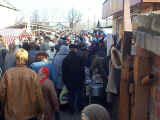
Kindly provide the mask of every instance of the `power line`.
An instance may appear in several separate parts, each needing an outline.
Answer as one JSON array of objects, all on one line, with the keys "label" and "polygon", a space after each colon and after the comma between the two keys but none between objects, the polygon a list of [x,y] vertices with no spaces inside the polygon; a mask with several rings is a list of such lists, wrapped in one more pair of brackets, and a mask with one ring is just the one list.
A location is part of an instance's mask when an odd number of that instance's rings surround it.
[{"label": "power line", "polygon": [[17,8],[12,5],[12,4],[5,0],[2,1],[8,5],[5,5],[1,3],[0,4],[1,7],[7,8],[15,11],[19,11],[20,10],[16,9]]},{"label": "power line", "polygon": [[16,11],[18,11],[18,9],[14,8],[1,4],[0,5],[0,6],[6,8]]}]

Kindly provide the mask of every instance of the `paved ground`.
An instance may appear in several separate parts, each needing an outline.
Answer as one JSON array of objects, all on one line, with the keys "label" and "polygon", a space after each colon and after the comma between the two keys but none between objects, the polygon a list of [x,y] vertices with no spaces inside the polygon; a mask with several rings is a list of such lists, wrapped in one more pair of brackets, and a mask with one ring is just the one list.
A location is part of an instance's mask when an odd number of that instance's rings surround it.
[{"label": "paved ground", "polygon": [[80,117],[80,113],[76,113],[73,115],[70,114],[66,112],[61,112],[60,115],[60,120],[81,120]]}]

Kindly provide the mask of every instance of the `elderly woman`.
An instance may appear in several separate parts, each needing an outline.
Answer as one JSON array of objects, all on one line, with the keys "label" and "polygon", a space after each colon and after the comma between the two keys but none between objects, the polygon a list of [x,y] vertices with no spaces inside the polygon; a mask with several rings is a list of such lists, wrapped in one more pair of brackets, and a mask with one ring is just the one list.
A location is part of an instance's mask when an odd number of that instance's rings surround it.
[{"label": "elderly woman", "polygon": [[54,85],[52,81],[48,79],[49,75],[49,69],[46,67],[44,67],[39,70],[40,80],[41,85],[43,93],[43,95],[45,102],[44,120],[53,120],[54,111],[55,112],[59,112],[59,105],[57,96],[56,91]]},{"label": "elderly woman", "polygon": [[109,113],[108,112],[103,106],[96,104],[92,104],[90,105],[89,105],[82,110],[81,119],[84,120],[111,120],[110,117]]},{"label": "elderly woman", "polygon": [[5,120],[32,120],[37,119],[37,117],[43,113],[44,109],[44,102],[41,88],[40,84],[40,80],[37,74],[33,71],[25,66],[25,65],[28,60],[28,53],[26,50],[22,49],[18,49],[15,54],[16,66],[10,69],[5,73],[0,82],[0,102],[2,106],[2,109],[4,113]]}]

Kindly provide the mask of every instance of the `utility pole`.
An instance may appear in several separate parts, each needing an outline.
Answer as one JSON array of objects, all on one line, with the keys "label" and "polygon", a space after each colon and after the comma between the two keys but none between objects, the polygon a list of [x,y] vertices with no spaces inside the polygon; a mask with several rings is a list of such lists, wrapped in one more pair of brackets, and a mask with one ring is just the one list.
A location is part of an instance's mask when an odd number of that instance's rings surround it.
[{"label": "utility pole", "polygon": [[90,28],[89,25],[90,27],[90,22],[89,17],[88,15],[88,29]]}]

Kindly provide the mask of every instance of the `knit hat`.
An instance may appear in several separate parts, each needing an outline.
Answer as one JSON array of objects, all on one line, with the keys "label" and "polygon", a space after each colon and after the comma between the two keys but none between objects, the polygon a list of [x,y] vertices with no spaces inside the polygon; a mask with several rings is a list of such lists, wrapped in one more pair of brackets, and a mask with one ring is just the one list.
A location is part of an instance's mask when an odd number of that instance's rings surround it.
[{"label": "knit hat", "polygon": [[40,75],[40,81],[41,83],[48,79],[49,75],[49,69],[47,67],[43,67],[39,70],[38,74]]},{"label": "knit hat", "polygon": [[82,116],[88,118],[90,120],[110,120],[110,117],[108,112],[103,106],[96,104],[92,104],[90,105],[89,105],[82,110]]}]

